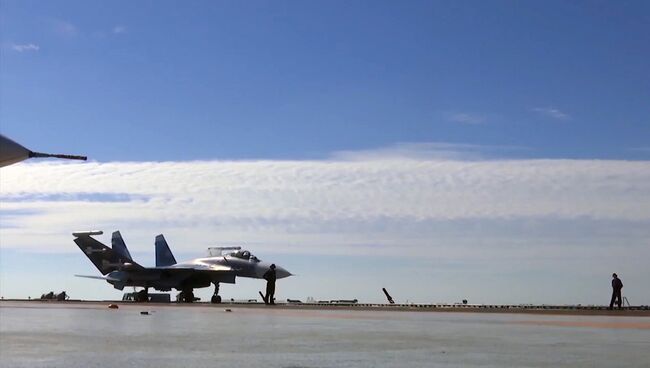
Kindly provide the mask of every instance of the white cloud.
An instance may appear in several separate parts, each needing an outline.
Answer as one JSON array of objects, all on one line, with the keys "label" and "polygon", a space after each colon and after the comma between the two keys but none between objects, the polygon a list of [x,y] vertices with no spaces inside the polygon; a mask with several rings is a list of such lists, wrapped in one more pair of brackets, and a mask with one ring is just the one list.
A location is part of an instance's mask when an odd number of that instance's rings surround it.
[{"label": "white cloud", "polygon": [[[9,248],[42,252],[78,252],[70,234],[76,230],[101,229],[107,233],[98,239],[109,244],[111,230],[121,230],[133,254],[152,255],[153,236],[164,232],[178,258],[201,254],[206,246],[244,244],[263,258],[276,260],[302,276],[282,284],[291,297],[304,297],[304,292],[315,289],[332,297],[341,297],[341,289],[327,283],[344,284],[350,297],[376,298],[367,285],[383,285],[424,301],[454,301],[459,291],[477,301],[548,302],[586,302],[583,298],[571,299],[578,287],[587,300],[598,301],[602,285],[584,286],[604,271],[605,289],[609,267],[624,273],[626,285],[640,284],[650,276],[644,263],[650,254],[650,161],[566,160],[455,160],[412,153],[441,150],[482,150],[481,145],[399,144],[385,149],[345,155],[320,161],[269,161],[118,162],[73,164],[48,162],[25,163],[2,168],[0,179],[0,249],[10,253]],[[436,296],[412,282],[413,276],[455,283],[452,289],[439,288]],[[332,258],[312,257],[316,255],[356,255],[361,257],[346,257],[341,275],[322,276]],[[73,273],[93,273],[92,267],[80,253],[73,263],[81,271],[59,270],[60,278]],[[517,294],[495,298],[489,291],[495,282],[513,289]],[[110,287],[90,283],[86,295],[115,293]],[[227,290],[243,297],[256,294],[257,284]],[[630,287],[629,292],[636,303],[642,303],[644,296]],[[20,296],[21,284],[6,293]],[[2,278],[6,286],[13,276],[10,272]],[[385,273],[385,267],[394,267],[396,273]],[[567,290],[557,291],[560,283]],[[35,291],[45,287],[37,283]]]},{"label": "white cloud", "polygon": [[460,123],[465,124],[480,124],[485,122],[486,118],[481,115],[471,113],[459,112],[454,112],[456,113],[451,113],[447,115],[447,119],[452,122]]},{"label": "white cloud", "polygon": [[61,20],[53,20],[53,23],[54,31],[64,36],[74,36],[78,34],[78,28],[73,24],[69,22]]},{"label": "white cloud", "polygon": [[571,119],[569,115],[563,112],[558,109],[551,107],[546,107],[542,108],[540,107],[539,107],[531,109],[535,112],[545,116],[553,118],[559,120],[566,120]]},{"label": "white cloud", "polygon": [[341,151],[334,152],[331,156],[331,159],[341,161],[365,161],[408,160],[479,160],[502,157],[511,152],[525,150],[525,147],[513,146],[497,146],[466,144],[435,142],[424,142],[420,143],[399,143],[386,147],[363,150]]},{"label": "white cloud", "polygon": [[[187,234],[199,229],[219,228],[221,233],[234,240],[242,233],[261,241],[265,236],[277,243],[284,239],[304,247],[317,246],[325,239],[346,244],[375,244],[382,239],[397,242],[404,237],[413,238],[402,229],[411,229],[418,232],[435,222],[453,221],[539,219],[622,221],[650,221],[650,209],[641,198],[650,198],[650,166],[647,162],[558,160],[454,161],[406,158],[358,161],[313,161],[169,162],[61,164],[44,163],[15,165],[3,169],[0,181],[5,238],[1,246],[14,246],[29,243],[39,234],[65,239],[73,229],[101,227],[106,230],[127,226],[152,235],[170,228],[181,229]],[[51,248],[41,242],[33,242],[30,246]],[[87,201],[95,193],[104,193],[95,201]],[[31,236],[21,239],[24,229],[30,229]],[[394,233],[386,235],[385,229],[393,229]],[[53,200],[51,195],[64,195]]]},{"label": "white cloud", "polygon": [[114,34],[121,34],[126,33],[127,29],[127,27],[123,25],[115,25],[117,26],[113,27],[112,32]]},{"label": "white cloud", "polygon": [[40,50],[40,46],[36,44],[30,43],[26,44],[14,44],[10,47],[14,50],[18,52],[27,52],[31,51],[36,52]]}]

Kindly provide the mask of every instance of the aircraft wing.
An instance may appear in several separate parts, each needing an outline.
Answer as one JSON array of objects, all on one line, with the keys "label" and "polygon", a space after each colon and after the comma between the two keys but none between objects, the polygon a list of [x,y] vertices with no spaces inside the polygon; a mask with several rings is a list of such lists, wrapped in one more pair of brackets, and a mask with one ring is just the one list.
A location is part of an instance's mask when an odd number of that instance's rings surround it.
[{"label": "aircraft wing", "polygon": [[235,279],[237,274],[235,269],[228,266],[216,264],[211,264],[200,262],[192,262],[194,263],[179,264],[168,266],[152,268],[155,270],[164,274],[171,276],[175,274],[181,277],[186,277],[191,278],[196,277],[209,279],[213,282],[231,283],[235,284]]},{"label": "aircraft wing", "polygon": [[228,266],[211,264],[200,262],[196,262],[191,264],[180,264],[169,266],[160,267],[156,267],[156,269],[161,270],[178,270],[189,271],[212,272],[224,272],[224,273],[237,271],[233,268]]}]

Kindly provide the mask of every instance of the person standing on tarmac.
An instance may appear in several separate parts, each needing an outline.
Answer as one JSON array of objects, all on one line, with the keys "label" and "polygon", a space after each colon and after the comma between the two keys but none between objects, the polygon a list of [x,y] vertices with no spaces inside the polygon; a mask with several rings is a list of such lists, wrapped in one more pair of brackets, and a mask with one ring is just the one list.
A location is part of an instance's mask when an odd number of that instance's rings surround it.
[{"label": "person standing on tarmac", "polygon": [[267,283],[265,299],[265,304],[270,305],[275,305],[274,298],[275,291],[276,273],[275,268],[276,268],[275,264],[271,264],[269,269],[263,276],[264,279],[267,280]]},{"label": "person standing on tarmac", "polygon": [[622,307],[622,300],[621,291],[623,287],[623,283],[622,282],[618,277],[616,273],[613,273],[612,277],[613,277],[611,284],[613,289],[609,309],[612,310],[615,303],[617,304],[619,309]]}]

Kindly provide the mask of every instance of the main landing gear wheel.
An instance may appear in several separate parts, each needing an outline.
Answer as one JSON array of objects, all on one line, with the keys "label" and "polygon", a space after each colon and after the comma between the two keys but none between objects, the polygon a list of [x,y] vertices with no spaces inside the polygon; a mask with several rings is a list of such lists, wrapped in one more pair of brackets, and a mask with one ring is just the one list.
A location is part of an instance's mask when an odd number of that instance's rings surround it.
[{"label": "main landing gear wheel", "polygon": [[185,292],[185,302],[189,303],[193,303],[195,298],[192,290],[188,290],[190,291]]},{"label": "main landing gear wheel", "polygon": [[222,302],[222,300],[221,296],[218,295],[219,291],[219,283],[215,283],[215,290],[213,295],[211,299],[211,303],[216,304],[218,304]]},{"label": "main landing gear wheel", "polygon": [[146,288],[136,293],[134,300],[137,302],[148,302],[149,300],[148,292],[148,288]]},{"label": "main landing gear wheel", "polygon": [[185,289],[179,294],[178,299],[178,300],[186,303],[190,303],[194,302],[195,298],[194,297],[193,290],[191,289]]}]

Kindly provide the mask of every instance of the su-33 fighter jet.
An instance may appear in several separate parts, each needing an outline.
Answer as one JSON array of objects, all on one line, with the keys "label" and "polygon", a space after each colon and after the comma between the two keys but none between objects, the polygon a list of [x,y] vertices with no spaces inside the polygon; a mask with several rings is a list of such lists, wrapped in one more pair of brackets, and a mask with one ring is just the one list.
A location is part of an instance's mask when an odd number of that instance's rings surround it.
[{"label": "su-33 fighter jet", "polygon": [[[260,260],[249,252],[238,247],[216,247],[208,248],[208,256],[177,263],[163,235],[155,236],[156,267],[144,267],[133,260],[119,231],[112,232],[112,247],[108,247],[92,237],[94,235],[102,235],[103,231],[83,231],[73,233],[74,241],[101,273],[104,276],[92,276],[76,275],[74,276],[105,280],[117,289],[122,290],[127,286],[144,287],[137,300],[148,301],[148,289],[153,288],[160,291],[168,291],[175,289],[181,292],[181,299],[187,302],[194,302],[193,289],[207,287],[213,284],[215,288],[211,301],[220,304],[219,287],[220,283],[235,283],[236,276],[262,279],[272,264]],[[275,271],[278,279],[288,277],[293,274],[276,265]]]}]

